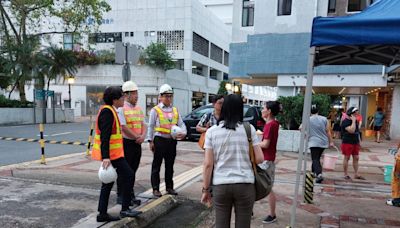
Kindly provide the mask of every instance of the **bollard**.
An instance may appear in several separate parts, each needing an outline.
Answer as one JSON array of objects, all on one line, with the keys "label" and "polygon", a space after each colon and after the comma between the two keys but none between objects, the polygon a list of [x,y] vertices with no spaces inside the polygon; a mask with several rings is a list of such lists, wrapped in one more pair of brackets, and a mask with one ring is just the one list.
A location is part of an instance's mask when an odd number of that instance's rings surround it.
[{"label": "bollard", "polygon": [[304,203],[311,204],[313,204],[313,193],[314,179],[315,177],[313,173],[309,171],[306,174],[305,182],[304,187]]},{"label": "bollard", "polygon": [[90,150],[92,139],[93,132],[94,128],[94,122],[90,121],[91,122],[91,126],[88,142],[87,147],[86,156],[90,156]]},{"label": "bollard", "polygon": [[39,140],[41,148],[41,164],[46,164],[45,157],[44,147],[45,145],[43,135],[44,128],[43,124],[39,124],[40,136],[40,140]]}]

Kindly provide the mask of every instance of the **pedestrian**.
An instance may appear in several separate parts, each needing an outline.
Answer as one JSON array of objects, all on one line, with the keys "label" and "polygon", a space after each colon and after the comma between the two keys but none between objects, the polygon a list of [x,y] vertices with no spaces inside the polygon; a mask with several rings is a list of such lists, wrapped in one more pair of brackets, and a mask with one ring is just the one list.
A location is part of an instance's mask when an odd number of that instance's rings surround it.
[{"label": "pedestrian", "polygon": [[214,108],[213,112],[204,114],[201,118],[199,122],[196,127],[196,131],[200,133],[206,132],[208,128],[213,127],[211,126],[217,125],[217,122],[220,117],[222,106],[224,99],[223,95],[215,95],[212,100],[212,104]]},{"label": "pedestrian", "polygon": [[340,108],[336,114],[334,121],[333,129],[334,133],[334,137],[333,138],[339,139],[341,136],[341,121],[343,112],[344,112],[342,108]]},{"label": "pedestrian", "polygon": [[[220,117],[218,124],[208,129],[206,133],[205,148],[205,158],[203,166],[203,182],[201,202],[210,205],[212,201],[215,206],[215,213],[216,219],[215,224],[216,228],[230,227],[232,207],[235,207],[235,227],[242,228],[250,227],[253,206],[255,199],[254,175],[249,154],[249,143],[243,123],[243,103],[241,97],[236,94],[232,94],[225,97],[222,107]],[[251,125],[251,135],[255,156],[255,161],[257,164],[263,162],[263,157],[258,138],[256,134],[255,128]],[[211,198],[210,187],[210,182],[213,186],[213,195]]]},{"label": "pedestrian", "polygon": [[399,151],[400,147],[400,142],[397,147],[397,152],[395,156],[395,162],[392,177],[392,181],[391,185],[392,189],[392,198],[388,200],[386,202],[388,205],[400,207],[400,155]]},{"label": "pedestrian", "polygon": [[[262,142],[259,144],[262,149],[264,160],[263,164],[266,168],[266,172],[268,173],[272,180],[272,186],[275,178],[275,163],[277,148],[276,150],[279,130],[279,123],[275,117],[280,113],[281,109],[281,104],[276,101],[267,101],[264,106],[262,112],[262,117],[266,122],[264,126],[263,133]],[[275,194],[273,190],[270,191],[269,198],[270,213],[262,222],[267,224],[277,222],[276,211],[276,198]]]},{"label": "pedestrian", "polygon": [[[165,160],[165,184],[167,193],[171,195],[177,195],[177,193],[174,189],[173,179],[174,165],[176,153],[177,140],[183,139],[186,135],[187,130],[182,118],[177,109],[177,108],[172,105],[173,91],[170,85],[165,84],[160,87],[159,93],[160,103],[151,109],[150,113],[148,131],[148,140],[150,147],[151,152],[152,150],[154,156],[152,164],[151,177],[151,182],[153,190],[153,195],[156,197],[161,197],[162,195],[159,188],[160,182],[160,169],[163,159]],[[179,126],[182,131],[178,133],[176,139],[172,138],[171,129],[175,125]]]},{"label": "pedestrian", "polygon": [[382,141],[380,140],[381,134],[381,130],[384,122],[385,116],[383,112],[382,108],[378,107],[377,110],[374,115],[373,124],[374,128],[373,128],[375,132],[375,142],[379,143]]},{"label": "pedestrian", "polygon": [[322,172],[322,168],[320,160],[323,152],[326,148],[333,147],[334,145],[330,129],[329,123],[326,117],[319,115],[319,110],[316,105],[312,105],[311,112],[309,132],[308,145],[311,151],[312,165],[311,169],[316,177],[316,183],[321,183],[323,180]]},{"label": "pedestrian", "polygon": [[[122,205],[120,213],[120,217],[135,217],[142,212],[130,209],[129,206],[131,199],[130,192],[133,186],[133,175],[132,171],[124,157],[123,143],[121,129],[119,119],[117,113],[117,108],[122,107],[124,103],[124,97],[121,88],[112,86],[107,88],[104,92],[103,98],[105,105],[101,106],[96,121],[96,130],[92,153],[92,158],[96,160],[101,160],[103,168],[106,169],[112,165],[116,169],[118,177],[121,181],[122,185],[121,187]],[[97,222],[102,222],[119,220],[119,217],[112,216],[107,213],[108,203],[111,190],[113,186],[114,182],[106,184],[102,182],[98,208]]]},{"label": "pedestrian", "polygon": [[[138,88],[136,84],[132,81],[128,81],[123,84],[122,89],[125,96],[125,99],[123,107],[118,108],[118,116],[120,120],[121,124],[123,139],[124,152],[125,158],[133,172],[133,185],[134,187],[136,173],[139,166],[142,153],[141,145],[145,139],[147,130],[144,121],[144,115],[142,109],[137,105],[138,97]],[[119,188],[123,185],[118,178],[117,183],[117,203],[122,204],[121,188]],[[139,206],[141,203],[141,201],[135,197],[134,188],[131,188],[131,205]]]},{"label": "pedestrian", "polygon": [[359,155],[360,147],[359,130],[359,126],[355,114],[357,109],[355,107],[351,107],[346,111],[347,117],[343,121],[341,126],[342,134],[342,140],[341,149],[344,156],[343,166],[344,172],[344,179],[349,180],[352,178],[348,174],[348,164],[351,156],[353,159],[353,166],[355,173],[353,178],[358,179],[365,180],[365,178],[359,175],[358,171],[359,165]]}]

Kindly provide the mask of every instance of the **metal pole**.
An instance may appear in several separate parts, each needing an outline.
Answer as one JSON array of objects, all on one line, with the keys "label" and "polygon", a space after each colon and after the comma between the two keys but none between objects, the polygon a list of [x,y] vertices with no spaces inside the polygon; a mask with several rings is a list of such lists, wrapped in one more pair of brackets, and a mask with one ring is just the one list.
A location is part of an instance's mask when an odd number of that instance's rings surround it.
[{"label": "metal pole", "polygon": [[69,108],[72,108],[71,99],[71,85],[72,84],[68,83],[68,87],[69,91],[68,89],[69,99]]},{"label": "metal pole", "polygon": [[307,80],[303,110],[302,120],[303,126],[301,130],[300,143],[299,154],[297,166],[296,177],[296,182],[294,195],[292,204],[290,226],[293,228],[295,227],[296,212],[297,206],[297,201],[299,189],[300,181],[300,174],[301,170],[302,162],[304,156],[305,140],[307,140],[305,137],[308,130],[309,121],[312,95],[312,89],[313,73],[315,53],[315,47],[311,47],[309,51],[308,67]]},{"label": "metal pole", "polygon": [[52,97],[51,96],[52,106],[52,111],[53,119],[53,123],[56,123],[55,116],[55,102],[54,93]]},{"label": "metal pole", "polygon": [[35,96],[36,91],[34,88],[33,93],[33,123],[36,124],[36,94]]},{"label": "metal pole", "polygon": [[39,139],[41,150],[41,164],[46,164],[45,155],[44,147],[45,145],[44,140],[44,136],[43,134],[44,130],[44,126],[43,124],[39,124],[40,136],[40,141]]}]

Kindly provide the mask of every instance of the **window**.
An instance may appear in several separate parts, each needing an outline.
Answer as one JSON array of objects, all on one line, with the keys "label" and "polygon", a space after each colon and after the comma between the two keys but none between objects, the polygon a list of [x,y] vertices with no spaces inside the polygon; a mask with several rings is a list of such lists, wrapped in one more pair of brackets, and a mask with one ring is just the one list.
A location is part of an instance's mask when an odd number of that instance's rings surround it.
[{"label": "window", "polygon": [[219,47],[216,45],[212,43],[211,44],[211,49],[210,58],[217,62],[222,63],[223,54],[223,50]]},{"label": "window", "polygon": [[125,37],[129,37],[129,32],[125,32]]},{"label": "window", "polygon": [[209,41],[201,36],[194,32],[193,33],[193,51],[198,53],[206,57],[209,57]]},{"label": "window", "polygon": [[229,53],[225,51],[224,52],[224,64],[225,66],[229,66]]},{"label": "window", "polygon": [[63,34],[63,48],[66,50],[75,50],[80,49],[80,35],[78,34],[67,33]]},{"label": "window", "polygon": [[156,35],[155,31],[150,31],[150,36],[155,36]]},{"label": "window", "polygon": [[293,0],[278,0],[278,16],[289,15],[291,15],[292,1]]},{"label": "window", "polygon": [[134,32],[130,32],[130,36],[133,37],[134,36]]},{"label": "window", "polygon": [[336,0],[329,0],[328,7],[328,13],[335,13],[336,11]]},{"label": "window", "polygon": [[242,18],[242,27],[254,26],[254,1],[244,0],[243,1]]},{"label": "window", "polygon": [[158,95],[147,95],[146,93],[146,115],[149,116],[151,109],[158,104]]},{"label": "window", "polygon": [[147,37],[149,32],[147,31],[145,31],[144,34],[145,37]]},{"label": "window", "polygon": [[118,33],[96,33],[90,34],[90,38],[89,38],[92,43],[112,43],[116,41],[122,41],[122,33],[120,32]]},{"label": "window", "polygon": [[178,31],[158,31],[157,34],[157,42],[160,43],[164,43],[168,51],[169,50],[183,50],[184,48],[184,31],[180,30],[176,30]]},{"label": "window", "polygon": [[73,48],[73,35],[70,33],[66,33],[68,34],[63,34],[63,48],[66,50],[72,50]]}]

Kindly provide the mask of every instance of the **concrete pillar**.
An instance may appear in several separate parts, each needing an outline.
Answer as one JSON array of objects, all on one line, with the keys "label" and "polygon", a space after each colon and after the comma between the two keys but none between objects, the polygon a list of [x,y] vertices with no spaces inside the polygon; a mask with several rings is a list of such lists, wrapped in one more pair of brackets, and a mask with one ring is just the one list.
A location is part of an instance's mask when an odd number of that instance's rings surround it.
[{"label": "concrete pillar", "polygon": [[400,86],[398,85],[399,86],[395,86],[393,91],[392,106],[392,111],[390,127],[390,137],[393,139],[400,139],[400,114],[399,116],[400,110]]}]

